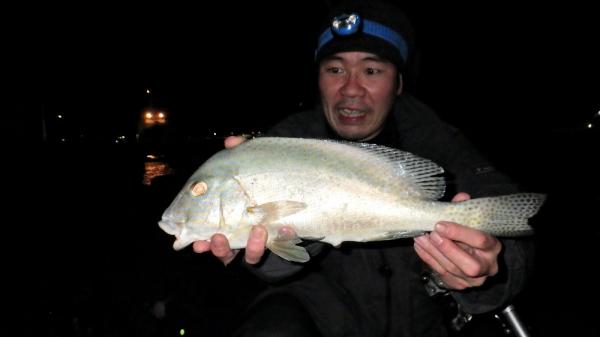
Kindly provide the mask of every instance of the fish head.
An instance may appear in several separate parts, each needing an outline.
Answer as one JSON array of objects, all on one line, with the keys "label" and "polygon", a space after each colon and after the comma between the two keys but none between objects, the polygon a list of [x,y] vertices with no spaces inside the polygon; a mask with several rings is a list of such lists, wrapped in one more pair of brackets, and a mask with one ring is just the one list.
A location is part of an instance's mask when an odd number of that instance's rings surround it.
[{"label": "fish head", "polygon": [[215,233],[220,233],[229,238],[236,230],[247,206],[247,198],[234,179],[221,177],[194,175],[189,179],[170,205],[164,212],[158,225],[167,233],[177,237],[172,248],[179,250],[198,240],[209,240]]}]

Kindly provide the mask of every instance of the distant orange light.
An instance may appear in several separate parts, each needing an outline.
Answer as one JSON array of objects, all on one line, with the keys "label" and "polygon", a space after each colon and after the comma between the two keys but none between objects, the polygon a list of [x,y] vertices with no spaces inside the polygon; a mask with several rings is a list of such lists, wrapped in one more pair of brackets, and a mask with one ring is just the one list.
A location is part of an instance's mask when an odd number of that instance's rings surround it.
[{"label": "distant orange light", "polygon": [[157,125],[163,125],[167,124],[166,118],[167,113],[162,111],[157,111],[149,109],[144,112],[143,117],[143,121],[144,125],[148,126]]}]

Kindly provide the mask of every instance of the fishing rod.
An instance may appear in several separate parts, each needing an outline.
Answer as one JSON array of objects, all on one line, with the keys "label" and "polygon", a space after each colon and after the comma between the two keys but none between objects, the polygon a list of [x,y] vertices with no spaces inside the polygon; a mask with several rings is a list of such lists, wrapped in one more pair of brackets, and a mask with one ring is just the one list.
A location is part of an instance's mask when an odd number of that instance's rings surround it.
[{"label": "fishing rod", "polygon": [[[448,305],[456,311],[456,315],[451,319],[450,326],[454,331],[460,331],[472,320],[473,315],[464,311],[461,307],[453,298],[448,290],[438,275],[432,272],[425,272],[422,277],[425,288],[429,296],[433,298],[445,298]],[[531,337],[524,324],[519,317],[513,303],[501,310],[500,314],[496,313],[494,316],[501,324],[503,330],[506,335],[514,334],[517,337]]]}]

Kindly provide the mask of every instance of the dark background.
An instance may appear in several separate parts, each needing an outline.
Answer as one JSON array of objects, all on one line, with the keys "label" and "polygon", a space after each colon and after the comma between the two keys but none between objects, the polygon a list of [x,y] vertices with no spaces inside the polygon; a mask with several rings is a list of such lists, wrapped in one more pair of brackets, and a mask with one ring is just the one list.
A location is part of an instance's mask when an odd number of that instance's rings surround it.
[{"label": "dark background", "polygon": [[[5,230],[3,250],[9,316],[11,335],[46,336],[105,336],[137,335],[176,336],[183,327],[188,335],[224,336],[240,309],[262,284],[245,274],[230,274],[210,256],[171,251],[172,239],[155,224],[181,185],[199,164],[222,146],[222,137],[230,133],[263,131],[285,116],[315,103],[315,72],[312,60],[319,24],[329,3],[293,1],[271,4],[227,2],[195,5],[157,4],[125,8],[115,5],[42,5],[6,8],[2,15],[3,93],[5,111],[1,127]],[[516,3],[466,4],[400,1],[416,28],[417,56],[406,78],[408,90],[434,108],[446,120],[462,129],[482,152],[529,191],[548,193],[548,201],[535,221],[537,250],[536,270],[528,287],[516,302],[533,336],[575,335],[598,336],[595,320],[598,297],[592,273],[598,264],[595,242],[600,233],[594,211],[599,203],[598,153],[600,120],[600,72],[598,44],[600,33],[592,6],[562,3],[526,6]],[[157,141],[144,144],[135,141],[142,112],[150,106],[167,111],[170,125]],[[162,153],[175,173],[155,180],[151,186],[141,184],[146,153]],[[167,316],[157,320],[154,309],[157,302],[166,303]],[[483,317],[490,336],[497,327]],[[116,137],[124,135],[126,140],[115,145]]]}]

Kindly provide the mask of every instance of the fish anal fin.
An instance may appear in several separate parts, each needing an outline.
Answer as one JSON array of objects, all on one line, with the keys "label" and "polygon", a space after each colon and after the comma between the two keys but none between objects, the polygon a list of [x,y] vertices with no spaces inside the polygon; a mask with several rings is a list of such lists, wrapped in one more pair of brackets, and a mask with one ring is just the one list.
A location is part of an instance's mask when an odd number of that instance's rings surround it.
[{"label": "fish anal fin", "polygon": [[258,214],[263,216],[260,223],[264,225],[268,225],[286,216],[294,214],[303,210],[308,206],[305,203],[301,202],[285,200],[275,201],[266,203],[252,207],[250,207],[246,210],[250,213]]},{"label": "fish anal fin", "polygon": [[406,238],[419,236],[425,233],[423,230],[404,230],[400,231],[392,231],[383,233],[379,233],[374,236],[366,238],[364,241],[378,241],[393,240],[402,238]]},{"label": "fish anal fin", "polygon": [[306,241],[322,241],[327,237],[323,236],[318,237],[314,236],[308,236],[304,237],[303,235],[302,239]]}]

